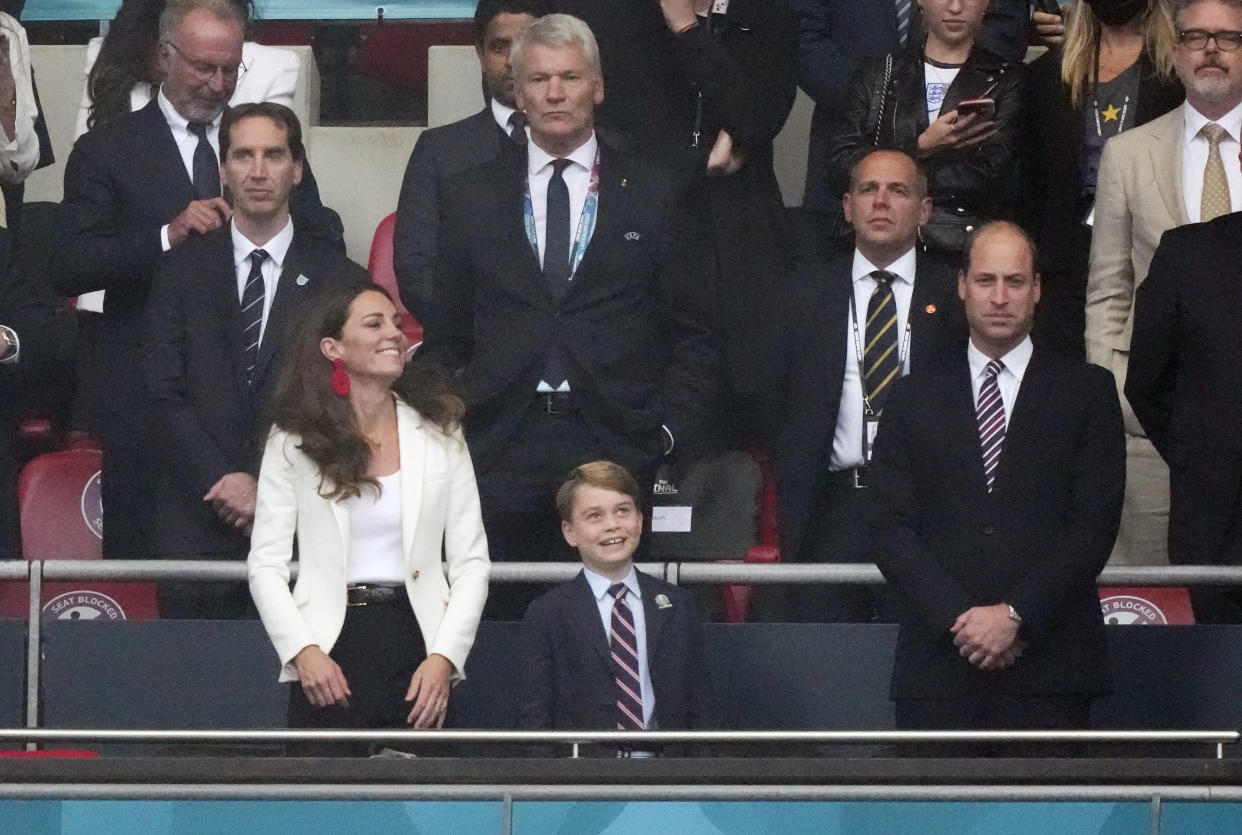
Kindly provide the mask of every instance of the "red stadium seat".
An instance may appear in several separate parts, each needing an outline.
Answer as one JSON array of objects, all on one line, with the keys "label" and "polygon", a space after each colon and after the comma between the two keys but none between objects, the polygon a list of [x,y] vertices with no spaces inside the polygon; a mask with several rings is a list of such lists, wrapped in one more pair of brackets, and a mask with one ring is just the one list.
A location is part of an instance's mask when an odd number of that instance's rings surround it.
[{"label": "red stadium seat", "polygon": [[397,214],[393,212],[381,221],[375,232],[369,258],[368,269],[374,282],[387,290],[403,318],[402,329],[412,346],[423,340],[423,330],[421,325],[409,311],[401,300],[393,264],[393,236]]},{"label": "red stadium seat", "polygon": [[[101,559],[103,515],[100,500],[100,473],[102,454],[98,448],[79,447],[41,455],[31,461],[22,471],[18,490],[22,533],[23,556],[28,560]],[[155,585],[149,583],[63,582],[43,584],[43,615],[45,619],[149,619],[157,616]],[[25,617],[28,613],[28,593],[26,584],[0,584],[0,617]]]},{"label": "red stadium seat", "polygon": [[[770,456],[763,450],[751,449],[749,453],[759,466],[762,474],[762,484],[757,519],[757,544],[748,549],[744,563],[780,563],[777,489]],[[729,585],[721,588],[722,600],[726,621],[733,623],[748,622],[753,589],[752,585]]]},{"label": "red stadium seat", "polygon": [[1188,591],[1185,587],[1100,587],[1098,591],[1101,602],[1102,613],[1106,624],[1115,625],[1193,625],[1195,621]]}]

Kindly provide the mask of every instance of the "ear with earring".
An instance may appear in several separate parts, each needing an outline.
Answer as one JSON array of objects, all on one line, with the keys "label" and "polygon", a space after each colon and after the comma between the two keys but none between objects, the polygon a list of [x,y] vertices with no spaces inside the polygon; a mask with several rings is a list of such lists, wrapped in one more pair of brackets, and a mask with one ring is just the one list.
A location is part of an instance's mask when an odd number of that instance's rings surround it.
[{"label": "ear with earring", "polygon": [[344,367],[343,359],[338,357],[332,361],[333,369],[331,376],[331,386],[334,393],[340,396],[344,396],[349,394],[351,389],[351,381]]}]

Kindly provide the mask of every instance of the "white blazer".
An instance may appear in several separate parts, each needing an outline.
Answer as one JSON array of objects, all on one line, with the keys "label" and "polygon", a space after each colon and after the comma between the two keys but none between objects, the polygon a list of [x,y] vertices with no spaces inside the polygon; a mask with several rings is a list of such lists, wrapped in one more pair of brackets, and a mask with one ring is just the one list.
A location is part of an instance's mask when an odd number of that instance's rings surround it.
[{"label": "white blazer", "polygon": [[[460,429],[448,435],[397,398],[398,430],[401,465],[403,540],[406,562],[405,586],[429,654],[438,652],[452,662],[456,678],[464,678],[465,661],[475,637],[488,590],[490,563],[472,462]],[[328,654],[339,636],[346,614],[346,562],[350,538],[348,510],[340,503],[319,496],[320,470],[298,447],[299,437],[274,428],[266,445],[258,483],[257,504],[248,562],[250,590],[262,620],[282,664],[280,682],[298,680],[293,658],[307,645],[315,644]],[[288,586],[295,533],[301,572],[291,593]],[[441,560],[441,545],[449,567],[446,581]]]}]

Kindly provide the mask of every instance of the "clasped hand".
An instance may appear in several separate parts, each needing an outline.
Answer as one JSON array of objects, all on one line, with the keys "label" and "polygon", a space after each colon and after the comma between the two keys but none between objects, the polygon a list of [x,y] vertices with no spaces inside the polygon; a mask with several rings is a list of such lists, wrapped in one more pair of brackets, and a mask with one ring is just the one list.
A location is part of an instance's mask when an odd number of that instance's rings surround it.
[{"label": "clasped hand", "polygon": [[1006,603],[973,607],[958,616],[950,630],[960,655],[974,666],[982,670],[998,670],[1010,667],[1021,657],[1026,645],[1017,638],[1018,623],[1009,617],[1009,608]]}]

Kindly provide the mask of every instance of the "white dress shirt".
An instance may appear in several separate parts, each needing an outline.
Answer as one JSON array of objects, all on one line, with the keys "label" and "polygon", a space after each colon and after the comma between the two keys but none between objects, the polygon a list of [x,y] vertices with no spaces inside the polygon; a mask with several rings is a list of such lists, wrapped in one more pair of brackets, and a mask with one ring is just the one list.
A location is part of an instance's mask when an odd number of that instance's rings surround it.
[{"label": "white dress shirt", "polygon": [[[862,442],[864,418],[863,391],[858,359],[858,344],[855,339],[853,319],[847,316],[845,325],[846,361],[830,466],[832,471],[863,467]],[[906,339],[906,330],[913,291],[917,261],[915,249],[911,249],[884,269],[898,277],[891,285],[897,306],[899,335],[898,350],[904,349],[902,375],[909,373],[909,350]],[[869,275],[878,269],[856,248],[852,268],[853,291],[858,319],[858,339],[865,345],[865,324],[870,296],[878,283]]]},{"label": "white dress shirt", "polygon": [[[1013,415],[1021,383],[1033,352],[1033,343],[1028,336],[1000,359],[1004,367],[997,376],[997,381],[1005,411],[1005,422],[1007,428]],[[972,391],[975,405],[977,409],[981,387],[985,377],[986,368],[991,359],[976,348],[972,339],[968,346],[968,357],[971,373]]]},{"label": "white dress shirt", "polygon": [[[627,575],[621,580],[629,590],[626,598],[633,616],[635,630],[644,725],[648,730],[652,729],[651,721],[655,705],[655,699],[649,668],[644,610],[636,570],[631,566]],[[611,636],[611,620],[614,598],[607,592],[614,581],[583,567],[584,574],[595,597],[605,636]]]},{"label": "white dress shirt", "polygon": [[0,129],[0,184],[13,185],[24,182],[30,173],[34,171],[39,159],[39,140],[34,128],[38,112],[34,97],[29,47],[26,32],[19,22],[8,13],[0,13],[0,30],[8,37],[9,47],[8,61],[14,77],[16,101],[15,135],[10,137]]},{"label": "white dress shirt", "polygon": [[[566,157],[571,163],[562,174],[569,193],[570,215],[569,250],[561,256],[568,260],[573,250],[578,226],[587,197],[591,173],[598,147],[598,143],[594,131],[586,142]],[[556,158],[532,142],[528,146],[528,183],[535,224],[539,261],[542,266],[546,241],[547,203],[547,191]]]},{"label": "white dress shirt", "polygon": [[[158,104],[168,124],[174,140],[186,169],[188,178],[193,182],[193,157],[199,140],[197,135],[191,132],[188,127],[189,121],[180,114],[165,96],[161,88],[157,96]],[[223,109],[209,124],[206,133],[207,138],[216,159],[219,160],[219,129],[223,113]],[[169,225],[165,224],[161,229],[161,245],[164,252],[171,248],[168,232]]]},{"label": "white dress shirt", "polygon": [[513,128],[509,120],[516,111],[515,109],[501,103],[493,98],[490,103],[491,112],[497,124],[506,134],[511,136]]},{"label": "white dress shirt", "polygon": [[240,305],[251,267],[250,256],[255,249],[263,249],[268,255],[261,267],[264,284],[264,298],[260,336],[260,344],[263,338],[280,277],[287,254],[293,238],[293,224],[290,218],[282,231],[262,245],[255,244],[248,239],[238,230],[234,221],[230,221],[230,225],[238,292],[238,300]]},{"label": "white dress shirt", "polygon": [[1203,127],[1213,121],[1227,131],[1228,136],[1220,142],[1220,152],[1230,192],[1231,210],[1236,211],[1242,209],[1242,172],[1238,164],[1240,144],[1239,139],[1242,135],[1242,103],[1219,119],[1209,120],[1187,102],[1183,102],[1184,121],[1182,165],[1182,192],[1188,219],[1192,223],[1200,222],[1200,215],[1205,167],[1208,159],[1209,141],[1199,134]]}]

